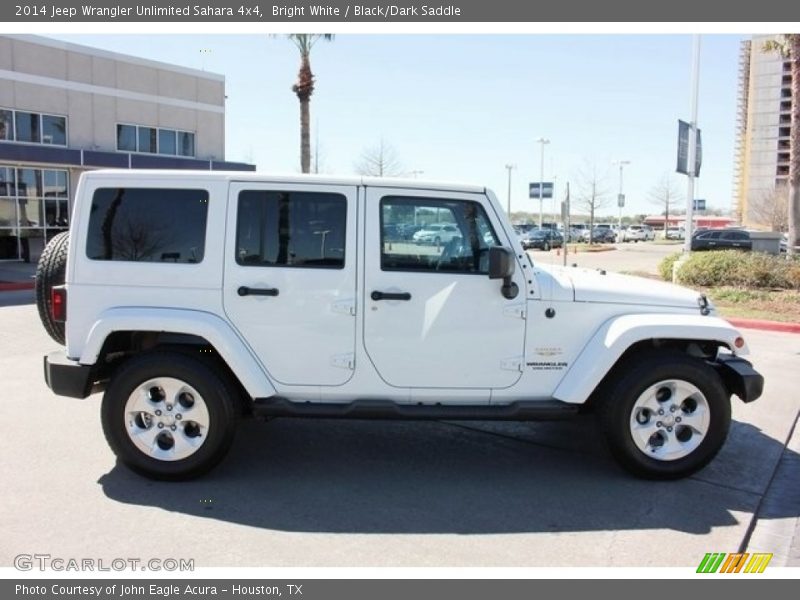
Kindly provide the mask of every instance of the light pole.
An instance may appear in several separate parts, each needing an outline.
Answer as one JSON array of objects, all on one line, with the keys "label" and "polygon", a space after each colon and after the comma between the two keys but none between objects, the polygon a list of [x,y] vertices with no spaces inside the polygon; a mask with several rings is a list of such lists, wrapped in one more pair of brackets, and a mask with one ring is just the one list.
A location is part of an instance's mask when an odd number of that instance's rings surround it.
[{"label": "light pole", "polygon": [[625,160],[621,160],[614,163],[619,165],[619,186],[618,201],[619,213],[618,232],[618,236],[621,236],[622,226],[622,210],[624,205],[623,184],[623,170],[626,165],[630,165],[632,161]]},{"label": "light pole", "polygon": [[550,143],[550,140],[542,137],[535,141],[541,145],[540,179],[539,198],[540,202],[539,221],[538,225],[540,230],[542,229],[543,223],[543,195],[544,187],[543,189],[544,181],[544,149],[545,145]]},{"label": "light pole", "polygon": [[691,252],[691,241],[693,230],[693,217],[695,188],[695,180],[698,175],[696,171],[696,151],[698,108],[700,56],[701,39],[697,33],[693,38],[693,46],[690,105],[691,115],[691,120],[688,139],[687,168],[687,195],[685,235],[683,252],[687,254]]},{"label": "light pole", "polygon": [[505,167],[508,172],[508,185],[507,208],[507,214],[510,221],[511,215],[511,188],[512,170],[516,168],[516,165],[512,164],[506,164]]}]

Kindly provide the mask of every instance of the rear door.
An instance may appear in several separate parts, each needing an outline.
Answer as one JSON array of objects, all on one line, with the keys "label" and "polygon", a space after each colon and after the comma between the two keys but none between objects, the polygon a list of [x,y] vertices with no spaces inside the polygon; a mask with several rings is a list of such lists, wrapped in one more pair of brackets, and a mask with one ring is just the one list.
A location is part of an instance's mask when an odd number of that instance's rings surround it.
[{"label": "rear door", "polygon": [[356,188],[352,186],[232,183],[230,191],[225,264],[224,296],[225,312],[274,380],[285,385],[342,385],[350,379],[354,365],[356,289]]},{"label": "rear door", "polygon": [[[520,317],[525,301],[525,282],[518,264],[514,278],[520,290],[516,299],[505,299],[501,292],[502,281],[488,279],[488,249],[505,239],[500,224],[486,196],[479,194],[367,188],[366,208],[364,342],[368,356],[384,381],[395,387],[485,389],[511,387],[521,377],[521,362],[524,349],[525,320]],[[389,233],[397,228],[434,224],[451,232],[450,240],[437,245],[394,240]]]}]

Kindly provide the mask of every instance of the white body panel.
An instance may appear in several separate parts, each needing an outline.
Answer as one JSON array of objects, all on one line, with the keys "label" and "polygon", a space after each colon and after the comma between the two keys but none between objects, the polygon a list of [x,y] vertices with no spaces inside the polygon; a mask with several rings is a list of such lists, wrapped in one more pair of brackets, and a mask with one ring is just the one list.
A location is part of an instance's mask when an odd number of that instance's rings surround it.
[{"label": "white body panel", "polygon": [[[489,398],[489,388],[509,388],[519,379],[520,371],[501,365],[505,360],[521,358],[525,334],[524,319],[505,310],[524,301],[526,285],[518,266],[515,281],[520,289],[518,297],[510,300],[503,297],[500,290],[501,282],[479,274],[458,274],[431,272],[386,271],[381,269],[380,202],[384,196],[461,200],[478,203],[485,209],[498,235],[505,235],[485,195],[368,187],[366,201],[364,341],[368,357],[384,381],[394,387],[472,389],[486,389],[485,400]],[[410,301],[374,301],[369,296],[374,291],[411,293]]]},{"label": "white body panel", "polygon": [[[224,303],[226,316],[254,351],[272,380],[283,385],[339,386],[348,381],[353,374],[348,357],[355,353],[356,270],[357,256],[355,230],[356,218],[356,186],[241,183],[231,184],[228,206],[228,227],[230,232],[226,240],[225,258]],[[345,247],[345,264],[343,269],[303,268],[287,266],[244,266],[237,263],[236,232],[238,198],[241,191],[322,192],[340,195],[346,199],[348,231]],[[278,289],[278,296],[241,296],[236,292],[241,286]],[[320,244],[325,244],[320,234]]]}]

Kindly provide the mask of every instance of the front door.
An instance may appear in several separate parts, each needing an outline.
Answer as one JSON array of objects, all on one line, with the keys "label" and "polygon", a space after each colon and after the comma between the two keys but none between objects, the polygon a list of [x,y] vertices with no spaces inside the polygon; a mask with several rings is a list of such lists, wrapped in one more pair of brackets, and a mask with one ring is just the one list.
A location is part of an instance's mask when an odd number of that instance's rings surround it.
[{"label": "front door", "polygon": [[355,345],[356,241],[356,188],[352,186],[258,184],[238,183],[231,186],[228,213],[228,234],[226,244],[224,294],[225,312],[275,381],[287,385],[343,385],[353,374]]},{"label": "front door", "polygon": [[504,245],[502,230],[490,204],[484,195],[367,188],[366,206],[364,343],[369,356],[383,380],[396,387],[485,389],[511,387],[520,377],[520,361],[524,348],[525,323],[518,309],[525,304],[525,282],[518,269],[514,278],[521,291],[515,299],[505,299],[501,292],[501,281],[488,278],[488,248],[495,245]]}]

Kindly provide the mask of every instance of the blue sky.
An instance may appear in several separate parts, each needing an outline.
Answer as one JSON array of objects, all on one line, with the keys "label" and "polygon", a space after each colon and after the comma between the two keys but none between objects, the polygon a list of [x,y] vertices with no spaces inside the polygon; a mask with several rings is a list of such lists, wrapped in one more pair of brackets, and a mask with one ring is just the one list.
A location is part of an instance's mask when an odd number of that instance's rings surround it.
[{"label": "blue sky", "polygon": [[[318,86],[312,100],[312,126],[319,131],[321,171],[337,174],[351,174],[363,150],[383,139],[394,147],[406,171],[423,171],[422,178],[477,183],[492,187],[505,206],[507,193],[507,163],[518,165],[512,176],[512,210],[538,211],[538,202],[527,199],[527,182],[540,180],[540,146],[535,140],[543,136],[552,140],[545,150],[545,180],[555,177],[558,196],[570,180],[573,197],[581,192],[580,172],[595,166],[610,202],[603,213],[614,214],[619,170],[611,162],[621,159],[632,161],[625,169],[626,214],[655,213],[660,209],[648,199],[653,186],[675,167],[677,119],[689,120],[691,35],[593,35],[384,35],[338,34],[332,42],[319,42],[311,55]],[[227,88],[226,153],[229,160],[254,162],[262,171],[299,172],[299,109],[291,88],[299,64],[297,51],[286,38],[263,35],[163,35],[59,35],[59,39],[224,74]],[[696,197],[706,198],[710,207],[731,208],[739,35],[703,35],[701,55],[699,121],[703,134],[703,166]],[[686,177],[674,175],[682,192]]]}]

